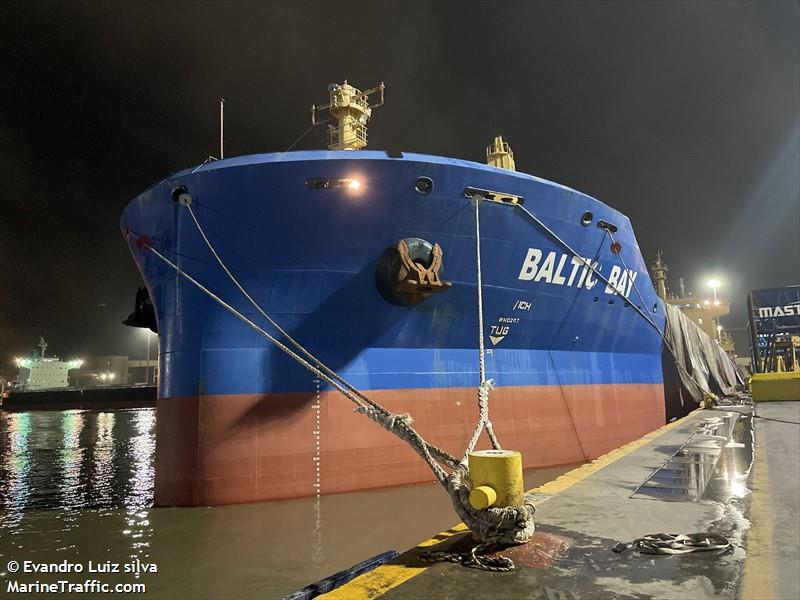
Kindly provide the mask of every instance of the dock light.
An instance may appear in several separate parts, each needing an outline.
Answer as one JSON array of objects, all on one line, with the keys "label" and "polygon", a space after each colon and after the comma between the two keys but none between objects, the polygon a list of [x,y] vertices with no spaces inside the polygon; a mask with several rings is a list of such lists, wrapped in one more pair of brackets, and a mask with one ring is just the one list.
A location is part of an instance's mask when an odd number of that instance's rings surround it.
[{"label": "dock light", "polygon": [[360,181],[356,179],[350,179],[347,184],[349,189],[353,190],[357,190],[360,189],[361,185]]},{"label": "dock light", "polygon": [[721,281],[715,278],[707,281],[707,285],[712,288],[714,299],[716,302],[717,298],[717,291],[716,293],[717,288],[721,286]]},{"label": "dock light", "polygon": [[705,300],[703,304],[706,306],[708,306],[710,304],[710,300]]},{"label": "dock light", "polygon": [[[717,298],[717,288],[721,286],[721,281],[716,278],[712,278],[706,282],[708,286],[712,288],[713,294],[713,300],[714,306],[719,306],[720,303]],[[721,331],[722,329],[719,323],[718,319],[714,319],[715,324],[717,325],[716,330],[716,339],[719,343],[721,340]]]}]

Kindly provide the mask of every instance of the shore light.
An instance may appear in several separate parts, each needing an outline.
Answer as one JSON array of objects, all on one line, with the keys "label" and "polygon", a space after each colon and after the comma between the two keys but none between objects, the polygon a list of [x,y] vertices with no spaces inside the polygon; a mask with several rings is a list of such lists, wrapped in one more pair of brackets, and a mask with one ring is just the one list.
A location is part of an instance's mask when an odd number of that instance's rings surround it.
[{"label": "shore light", "polygon": [[[713,278],[707,281],[707,285],[712,288],[713,294],[713,302],[716,307],[720,304],[717,298],[717,288],[721,286],[721,282],[718,278]],[[716,338],[718,342],[721,340],[721,332],[722,328],[719,324],[718,317],[715,321],[717,326],[716,329]]]},{"label": "shore light", "polygon": [[707,281],[707,285],[711,288],[713,292],[713,296],[715,301],[717,300],[717,288],[721,286],[721,283],[719,279],[714,278]]}]

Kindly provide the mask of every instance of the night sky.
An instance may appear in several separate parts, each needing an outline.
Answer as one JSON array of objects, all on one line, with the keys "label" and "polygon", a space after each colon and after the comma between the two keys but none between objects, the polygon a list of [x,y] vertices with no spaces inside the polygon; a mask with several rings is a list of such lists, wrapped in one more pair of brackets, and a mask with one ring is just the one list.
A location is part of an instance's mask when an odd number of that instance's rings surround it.
[{"label": "night sky", "polygon": [[[143,335],[120,324],[130,311],[140,278],[118,229],[119,216],[127,202],[161,177],[218,153],[218,98],[226,97],[226,156],[283,150],[309,126],[309,105],[327,102],[327,83],[346,79],[363,89],[385,80],[387,104],[376,112],[370,128],[370,148],[413,151],[483,161],[485,147],[499,132],[513,145],[519,170],[575,187],[629,215],[648,264],[662,247],[675,291],[681,274],[690,289],[707,294],[703,281],[716,274],[724,283],[719,295],[731,299],[734,313],[722,323],[735,328],[745,325],[744,299],[748,289],[800,283],[800,120],[800,10],[797,2],[471,2],[35,3],[6,1],[0,6],[0,373],[13,373],[12,356],[28,353],[43,334],[59,356],[120,353],[143,356]],[[296,149],[324,147],[322,127],[307,136]],[[748,353],[740,336],[739,354]]]}]

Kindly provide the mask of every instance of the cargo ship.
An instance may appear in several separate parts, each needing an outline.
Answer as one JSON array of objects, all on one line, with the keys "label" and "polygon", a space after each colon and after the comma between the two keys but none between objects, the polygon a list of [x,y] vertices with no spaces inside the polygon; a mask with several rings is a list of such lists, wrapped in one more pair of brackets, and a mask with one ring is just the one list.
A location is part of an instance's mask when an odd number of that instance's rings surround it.
[{"label": "cargo ship", "polygon": [[[121,217],[121,228],[147,288],[137,300],[138,322],[159,332],[161,371],[157,406],[156,503],[160,505],[210,505],[298,497],[432,481],[430,470],[406,444],[353,410],[351,403],[237,317],[234,310],[280,337],[242,293],[242,289],[292,337],[361,391],[395,413],[410,413],[420,434],[455,455],[463,451],[477,420],[475,390],[479,382],[476,241],[480,240],[486,375],[495,381],[491,397],[492,422],[504,446],[522,451],[526,468],[585,462],[660,426],[669,418],[670,360],[664,359],[665,305],[657,296],[628,218],[605,203],[565,186],[516,171],[512,149],[499,136],[487,149],[487,164],[424,154],[364,150],[371,111],[383,102],[384,85],[362,92],[346,82],[329,86],[329,104],[311,109],[315,123],[328,111],[328,150],[260,154],[213,160],[166,177],[130,202]],[[678,410],[689,411],[697,402],[682,402]]]}]

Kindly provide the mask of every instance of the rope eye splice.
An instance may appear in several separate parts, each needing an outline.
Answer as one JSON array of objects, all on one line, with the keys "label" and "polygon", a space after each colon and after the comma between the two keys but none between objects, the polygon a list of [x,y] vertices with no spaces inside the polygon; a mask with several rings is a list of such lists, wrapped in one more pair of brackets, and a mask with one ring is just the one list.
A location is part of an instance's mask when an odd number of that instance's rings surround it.
[{"label": "rope eye splice", "polygon": [[[278,324],[248,293],[226,265],[208,238],[193,209],[192,197],[184,186],[174,189],[173,200],[187,210],[201,237],[219,265],[236,287],[265,320],[283,337],[281,341],[212,291],[153,246],[149,237],[140,235],[138,245],[143,252],[148,251],[213,300],[249,326],[294,360],[355,403],[357,413],[363,414],[408,443],[423,459],[450,496],[456,512],[479,542],[467,553],[457,555],[439,552],[427,553],[423,560],[446,560],[487,571],[509,571],[515,568],[514,562],[504,556],[490,557],[480,555],[499,545],[516,545],[528,542],[533,536],[535,528],[533,517],[535,509],[532,503],[524,499],[521,456],[516,452],[502,450],[489,420],[489,395],[494,383],[485,376],[479,213],[482,197],[476,193],[472,198],[475,208],[479,364],[480,382],[478,389],[479,420],[461,462],[442,449],[424,440],[413,427],[410,415],[392,413],[357,389],[303,346]],[[473,452],[483,429],[491,441],[492,450]],[[444,467],[451,469],[449,476]]]}]

